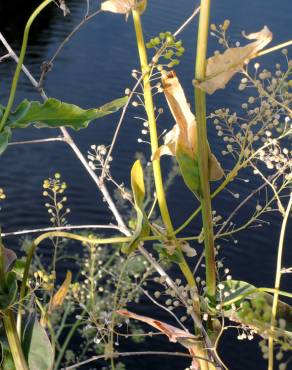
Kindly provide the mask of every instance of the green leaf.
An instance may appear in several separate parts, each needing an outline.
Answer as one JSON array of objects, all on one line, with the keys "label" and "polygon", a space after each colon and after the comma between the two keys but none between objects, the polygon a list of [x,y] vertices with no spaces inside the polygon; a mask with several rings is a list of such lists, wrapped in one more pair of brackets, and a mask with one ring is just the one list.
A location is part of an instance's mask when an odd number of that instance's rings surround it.
[{"label": "green leaf", "polygon": [[199,166],[197,158],[191,157],[188,153],[184,151],[179,142],[178,143],[176,149],[176,156],[180,169],[182,175],[185,183],[190,190],[199,197],[201,193],[200,186],[201,188],[199,170]]},{"label": "green leaf", "polygon": [[135,205],[141,209],[142,209],[145,196],[145,191],[144,178],[143,169],[140,160],[137,160],[134,164],[131,170],[131,185],[134,197]]},{"label": "green leaf", "polygon": [[38,127],[45,127],[54,128],[64,126],[70,127],[76,130],[87,127],[90,121],[107,115],[115,112],[121,108],[127,101],[128,97],[124,97],[115,100],[100,107],[95,109],[89,109],[85,110],[75,105],[62,102],[56,99],[51,98],[42,103],[35,101],[31,101],[25,100],[21,102],[14,112],[11,112],[6,123],[10,128],[24,128],[32,124],[36,124],[37,122]]},{"label": "green leaf", "polygon": [[[20,103],[14,112],[10,112],[4,128],[0,134],[0,156],[6,149],[11,136],[11,130],[18,128],[25,128],[33,124],[37,127],[58,128],[64,126],[78,130],[82,128],[86,128],[91,121],[102,117],[117,111],[126,104],[128,97],[123,97],[112,101],[98,108],[90,109],[85,110],[76,105],[65,103],[56,99],[50,98],[43,103],[36,101],[31,101],[25,100]],[[1,119],[6,108],[0,105],[0,119]]]},{"label": "green leaf", "polygon": [[5,151],[8,145],[8,143],[11,137],[11,129],[9,127],[5,127],[3,131],[1,132],[0,133],[0,155]]},{"label": "green leaf", "polygon": [[134,164],[131,171],[131,185],[133,193],[135,205],[135,208],[137,216],[136,222],[136,226],[135,230],[133,234],[132,240],[129,244],[122,246],[122,252],[126,253],[130,253],[134,251],[138,246],[140,237],[148,235],[150,230],[148,221],[146,216],[144,213],[143,203],[145,198],[145,192],[144,177],[141,163],[138,159]]},{"label": "green leaf", "polygon": [[20,280],[22,279],[26,264],[26,260],[24,259],[17,259],[14,264],[12,270],[16,275],[18,280]]},{"label": "green leaf", "polygon": [[[220,302],[224,310],[224,315],[233,321],[238,322],[251,328],[256,329],[259,334],[265,338],[270,334],[270,325],[272,313],[273,295],[267,293],[244,281],[229,280],[221,283],[223,287],[219,292],[217,296],[217,302]],[[275,340],[284,341],[288,340],[292,342],[292,307],[286,303],[278,300],[276,320],[276,327],[273,335]],[[223,301],[222,303],[222,297],[225,297]],[[231,305],[233,302],[233,308]]]},{"label": "green leaf", "polygon": [[35,314],[31,314],[28,319],[25,326],[23,335],[22,346],[24,354],[28,362],[29,368],[31,370],[48,370],[52,368],[54,360],[54,354],[53,349],[47,334],[44,328],[42,327],[37,319]]},{"label": "green leaf", "polygon": [[0,310],[5,310],[15,302],[17,297],[17,285],[16,274],[11,271],[6,274],[6,284],[7,290],[0,290]]}]

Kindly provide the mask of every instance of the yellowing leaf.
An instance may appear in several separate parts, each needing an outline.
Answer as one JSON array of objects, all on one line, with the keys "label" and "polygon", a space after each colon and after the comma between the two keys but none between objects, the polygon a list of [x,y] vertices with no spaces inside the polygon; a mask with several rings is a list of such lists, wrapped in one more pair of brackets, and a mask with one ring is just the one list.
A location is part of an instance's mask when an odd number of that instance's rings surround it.
[{"label": "yellowing leaf", "polygon": [[[172,71],[162,76],[162,81],[165,96],[172,114],[176,122],[175,126],[164,136],[164,143],[154,154],[152,158],[154,160],[159,158],[163,155],[171,155],[175,156],[179,164],[182,175],[187,186],[198,196],[200,195],[200,181],[198,163],[198,151],[196,125],[196,120],[194,115],[191,111],[182,87],[174,71]],[[223,171],[215,156],[211,152],[209,147],[209,181],[215,181],[221,179],[223,175]]]},{"label": "yellowing leaf", "polygon": [[134,232],[130,243],[122,247],[122,252],[129,254],[135,250],[138,246],[140,237],[145,236],[149,234],[149,226],[147,218],[144,213],[143,204],[145,196],[145,190],[143,169],[142,168],[141,163],[138,159],[134,164],[131,171],[131,184],[134,198],[136,214],[137,214],[136,227]]},{"label": "yellowing leaf", "polygon": [[147,5],[147,0],[106,0],[108,1],[104,1],[101,5],[101,10],[120,14],[124,14],[128,15],[132,10],[138,10],[141,15],[144,11]]},{"label": "yellowing leaf", "polygon": [[247,39],[255,41],[243,47],[231,48],[227,49],[223,54],[217,54],[207,60],[206,75],[206,79],[203,81],[194,81],[194,85],[210,94],[214,93],[218,89],[223,89],[232,77],[243,67],[244,63],[253,57],[269,43],[272,39],[272,32],[265,26],[262,30],[256,33],[252,33],[248,35],[244,35]]},{"label": "yellowing leaf", "polygon": [[66,277],[63,283],[55,294],[52,299],[50,310],[51,311],[53,311],[58,308],[62,306],[65,298],[68,292],[68,290],[72,280],[72,273],[69,271],[67,271]]},{"label": "yellowing leaf", "polygon": [[144,179],[143,170],[141,164],[141,163],[138,159],[134,164],[131,170],[131,184],[133,192],[135,204],[140,208],[142,207],[145,196],[145,190]]}]

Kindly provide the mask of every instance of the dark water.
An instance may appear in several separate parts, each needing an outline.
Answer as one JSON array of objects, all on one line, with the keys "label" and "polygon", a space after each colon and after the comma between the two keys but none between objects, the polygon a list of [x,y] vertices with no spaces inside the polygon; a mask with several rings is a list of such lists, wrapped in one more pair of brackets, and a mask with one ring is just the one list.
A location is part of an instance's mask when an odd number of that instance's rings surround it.
[{"label": "dark water", "polygon": [[[138,67],[138,62],[132,21],[125,22],[122,16],[102,14],[86,24],[64,49],[56,61],[45,82],[45,88],[49,96],[78,104],[84,108],[98,106],[112,99],[122,96],[126,87],[132,87],[135,81],[131,77],[131,70]],[[53,175],[55,171],[60,171],[69,186],[68,195],[72,212],[69,222],[73,224],[97,224],[112,220],[112,216],[105,208],[94,184],[66,145],[58,142],[39,145],[10,147],[1,158],[0,186],[6,190],[7,200],[0,214],[2,229],[6,232],[24,228],[49,226],[48,216],[43,206],[41,183],[43,179]],[[242,232],[237,238],[239,243],[222,242],[222,255],[225,259],[225,265],[231,269],[233,278],[246,280],[259,286],[271,286],[274,280],[275,258],[281,218],[274,213],[265,218],[271,223],[265,228]],[[213,2],[212,21],[218,24],[227,18],[231,20],[230,32],[234,40],[238,39],[241,31],[255,32],[267,24],[274,34],[273,45],[290,39],[292,31],[291,21],[292,9],[291,0],[276,1],[268,0],[247,1],[222,0]],[[83,16],[85,9],[85,1],[72,0],[68,2],[72,15],[64,19],[55,7],[47,9],[33,28],[29,49],[25,62],[35,76],[39,76],[41,63],[51,57],[58,45]],[[149,8],[143,17],[146,39],[168,30],[174,31],[193,10],[195,2],[191,0],[161,0],[149,2]],[[129,184],[129,166],[133,163],[135,152],[143,151],[149,156],[149,147],[136,142],[143,126],[132,117],[138,113],[134,108],[130,108],[113,155],[116,161],[113,167],[113,174],[117,180]],[[28,7],[34,8],[38,1],[18,2],[12,6],[1,0],[0,9],[0,29],[14,47],[19,51],[21,31],[29,13]],[[258,370],[265,368],[265,363],[261,362],[258,349],[251,343],[241,343],[227,339],[222,350],[227,365],[233,370],[253,369]],[[119,115],[114,115],[91,124],[87,130],[72,133],[81,149],[85,154],[91,144],[110,144]],[[177,227],[191,214],[195,204],[179,178],[176,185],[171,188],[169,195],[169,205]],[[197,21],[184,31],[182,37],[186,51],[185,56],[177,70],[188,95],[192,99],[191,79],[193,74],[194,40]],[[236,83],[231,83],[227,89],[208,98],[209,110],[227,106],[235,110],[247,96],[238,94]],[[148,360],[144,358],[127,361],[129,369],[167,369],[182,368],[183,360]],[[1,103],[5,105],[14,65],[12,61],[0,64],[0,91]],[[14,133],[14,141],[52,136],[59,133],[49,130],[31,129]],[[214,203],[214,208],[225,217],[235,206],[228,192],[223,192]],[[256,183],[237,181],[229,186],[232,192],[240,194],[240,199],[257,187]],[[24,97],[40,100],[38,95],[23,76],[20,83],[17,101]],[[289,249],[292,234],[290,229],[287,235],[285,258],[285,266],[291,265],[292,253]],[[279,52],[259,61],[268,66],[284,60]],[[166,112],[159,121],[159,132],[173,123]],[[223,146],[211,131],[210,140],[213,150],[219,153]],[[149,348],[173,348],[161,339],[154,339]],[[200,231],[200,225],[194,223],[186,230],[188,234]],[[247,218],[250,210],[247,206],[246,212],[241,212],[239,223]],[[224,167],[231,168],[232,162],[220,157]],[[283,287],[289,288],[288,277],[283,277]],[[211,40],[210,51],[218,46]],[[242,171],[241,177],[245,178],[251,173]],[[96,1],[91,1],[93,8],[98,6]],[[225,336],[230,338],[234,333],[230,333]]]}]

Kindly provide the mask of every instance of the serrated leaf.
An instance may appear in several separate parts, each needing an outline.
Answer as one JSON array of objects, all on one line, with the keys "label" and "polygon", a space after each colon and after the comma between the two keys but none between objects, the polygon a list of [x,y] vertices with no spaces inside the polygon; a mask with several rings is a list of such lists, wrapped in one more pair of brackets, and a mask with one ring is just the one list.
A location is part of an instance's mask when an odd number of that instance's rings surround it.
[{"label": "serrated leaf", "polygon": [[[266,338],[271,334],[273,335],[275,340],[287,340],[292,341],[292,307],[286,303],[278,299],[276,321],[277,319],[277,326],[272,334],[270,330],[270,325],[273,301],[273,296],[270,294],[259,290],[254,286],[244,281],[228,280],[220,283],[223,287],[218,294],[217,298],[217,302],[221,301],[223,296],[227,296],[221,304],[224,310],[224,315],[231,320],[242,324],[256,330],[262,337]],[[284,327],[279,327],[280,320],[286,323]],[[233,302],[236,308],[232,310],[230,302]]]},{"label": "serrated leaf", "polygon": [[[196,196],[200,196],[200,180],[198,162],[198,152],[196,124],[196,120],[194,115],[191,110],[182,87],[174,71],[171,71],[162,76],[162,81],[165,96],[172,114],[176,122],[175,126],[165,135],[164,143],[154,154],[152,158],[154,160],[159,158],[163,155],[171,155],[176,156],[180,169],[182,175],[185,183]],[[218,161],[209,148],[209,181],[215,181],[221,179],[224,173]]]},{"label": "serrated leaf", "polygon": [[123,98],[117,99],[98,108],[90,109],[85,110],[76,105],[62,102],[56,99],[51,98],[42,103],[35,101],[31,101],[25,100],[19,104],[15,111],[10,113],[6,125],[11,128],[25,128],[32,124],[36,124],[40,127],[54,128],[64,126],[70,127],[76,130],[87,127],[92,120],[102,117],[115,112],[121,108],[126,102],[128,98],[124,96]]},{"label": "serrated leaf", "polygon": [[[113,113],[117,111],[126,104],[128,97],[124,97],[112,101],[98,108],[88,109],[83,109],[76,105],[62,102],[56,99],[51,98],[42,103],[35,101],[23,100],[14,111],[10,113],[3,129],[0,133],[0,155],[5,151],[11,137],[11,130],[14,129],[25,128],[33,124],[37,127],[56,128],[64,126],[78,130],[82,128],[86,128],[91,121]],[[5,109],[6,108],[0,105],[0,120],[3,115]]]},{"label": "serrated leaf", "polygon": [[54,360],[54,356],[53,349],[47,334],[44,328],[42,327],[37,319],[35,314],[33,314],[28,317],[24,330],[22,344],[24,354],[28,362],[29,370],[51,370],[53,365]]},{"label": "serrated leaf", "polygon": [[194,86],[199,88],[205,91],[209,94],[213,94],[218,89],[223,89],[229,81],[243,66],[247,61],[253,57],[271,41],[273,36],[270,30],[265,26],[261,31],[244,36],[250,40],[257,40],[243,47],[231,48],[227,49],[223,54],[216,54],[207,60],[206,75],[206,79],[203,81],[194,81]]},{"label": "serrated leaf", "polygon": [[66,277],[64,281],[58,290],[54,295],[51,302],[50,311],[55,311],[53,310],[57,309],[63,305],[64,301],[69,289],[72,279],[72,275],[71,271],[67,271]]},{"label": "serrated leaf", "polygon": [[144,176],[142,167],[141,163],[138,159],[134,164],[131,170],[131,185],[134,198],[136,214],[137,214],[136,227],[132,237],[132,241],[128,244],[122,247],[122,251],[125,253],[130,253],[134,251],[138,246],[139,240],[141,236],[145,236],[149,234],[149,226],[147,218],[144,212],[143,205],[145,194]]}]

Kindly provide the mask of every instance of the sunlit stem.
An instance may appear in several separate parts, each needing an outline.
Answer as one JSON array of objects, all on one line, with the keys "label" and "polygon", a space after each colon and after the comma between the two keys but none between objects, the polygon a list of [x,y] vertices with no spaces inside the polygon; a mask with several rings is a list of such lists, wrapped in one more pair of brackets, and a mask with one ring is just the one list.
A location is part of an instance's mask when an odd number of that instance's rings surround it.
[{"label": "sunlit stem", "polygon": [[30,29],[32,24],[35,19],[45,7],[55,0],[45,0],[40,4],[32,14],[27,22],[24,32],[21,50],[19,58],[12,82],[10,93],[7,105],[3,116],[0,125],[0,132],[2,131],[7,120],[13,105],[19,77],[24,59],[26,52],[28,40]]},{"label": "sunlit stem", "polygon": [[[206,113],[206,99],[205,92],[195,87],[195,106],[197,122],[198,150],[198,158],[200,175],[201,189],[200,201],[201,203],[203,224],[205,251],[206,275],[206,283],[207,293],[209,296],[214,298],[216,291],[216,269],[214,247],[214,239],[212,217],[212,212],[209,181],[209,167],[208,163],[209,151],[207,136]],[[199,21],[199,25],[197,43],[196,66],[195,71],[195,79],[200,81],[205,79],[206,71],[206,61],[209,23],[210,5],[210,0],[202,0]]]},{"label": "sunlit stem", "polygon": [[261,51],[251,58],[255,58],[273,52],[277,50],[282,49],[291,45],[292,45],[292,40],[289,40],[289,41],[279,44],[267,49]]},{"label": "sunlit stem", "polygon": [[[156,122],[153,99],[152,96],[150,78],[150,69],[148,63],[146,50],[144,40],[142,26],[139,11],[135,10],[132,11],[136,35],[138,49],[142,73],[143,73],[144,99],[145,107],[147,115],[149,126],[151,146],[151,151],[153,155],[158,148],[158,140]],[[173,228],[167,205],[164,189],[160,165],[160,160],[152,160],[155,185],[158,202],[164,224],[169,235],[173,235]]]},{"label": "sunlit stem", "polygon": [[268,353],[268,370],[273,370],[274,360],[274,345],[273,334],[276,322],[276,316],[277,312],[278,300],[280,292],[279,291],[281,279],[282,258],[283,254],[284,244],[285,233],[290,213],[292,206],[292,192],[290,198],[285,214],[282,224],[278,248],[277,263],[276,269],[275,286],[274,284],[275,291],[273,300],[272,311],[271,325],[269,338],[268,343],[269,350]]},{"label": "sunlit stem", "polygon": [[[151,90],[150,75],[150,70],[148,62],[143,33],[141,19],[139,12],[140,11],[134,10],[132,11],[136,35],[138,51],[140,60],[141,68],[143,75],[144,99],[145,107],[149,125],[151,148],[152,155],[154,154],[158,148],[158,141],[156,121],[153,99]],[[161,214],[168,236],[172,237],[174,236],[174,232],[166,201],[159,158],[152,161],[156,194]],[[179,264],[182,271],[190,286],[192,287],[196,287],[195,279],[188,265],[183,256],[183,262]]]},{"label": "sunlit stem", "polygon": [[9,344],[9,348],[11,352],[16,370],[29,370],[24,356],[19,338],[17,332],[14,318],[13,313],[9,308],[3,315],[3,322],[7,339]]}]

